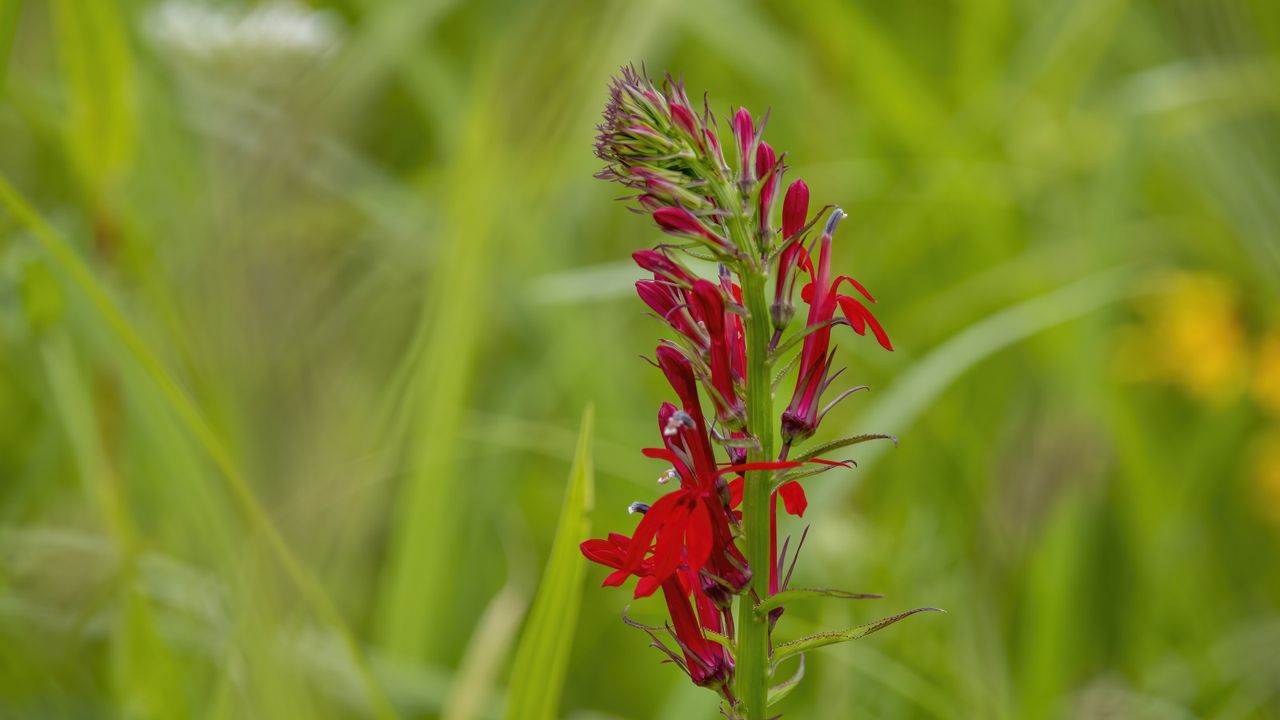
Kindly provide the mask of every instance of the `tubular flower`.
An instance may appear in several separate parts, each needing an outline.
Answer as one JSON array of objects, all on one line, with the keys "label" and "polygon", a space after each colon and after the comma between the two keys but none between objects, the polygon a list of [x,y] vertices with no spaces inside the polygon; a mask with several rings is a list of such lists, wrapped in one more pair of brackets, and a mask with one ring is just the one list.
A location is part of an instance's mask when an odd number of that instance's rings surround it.
[{"label": "tubular flower", "polygon": [[696,318],[708,334],[712,392],[720,422],[735,429],[745,425],[745,409],[734,385],[734,371],[735,359],[741,338],[738,326],[726,318],[726,311],[720,287],[706,280],[697,280],[693,286],[691,299]]},{"label": "tubular flower", "polygon": [[[663,402],[656,413],[662,446],[643,449],[643,454],[666,465],[658,481],[664,491],[630,504],[629,512],[641,515],[631,532],[582,542],[585,557],[609,569],[603,585],[617,587],[635,578],[634,597],[645,598],[662,591],[667,621],[662,627],[630,623],[650,634],[656,646],[697,684],[720,693],[722,714],[731,720],[764,720],[768,712],[770,670],[802,644],[773,645],[772,633],[783,612],[778,594],[785,592],[805,535],[793,547],[778,512],[803,517],[809,504],[799,478],[853,463],[817,457],[820,451],[794,447],[813,435],[826,411],[852,390],[820,409],[821,397],[835,378],[831,335],[834,325],[847,325],[861,336],[869,330],[887,350],[893,345],[864,302],[874,302],[863,286],[848,276],[832,276],[831,238],[844,212],[832,209],[819,239],[806,249],[808,231],[827,211],[809,217],[809,186],[799,178],[788,184],[781,200],[780,228],[773,221],[786,171],[785,156],[762,138],[766,119],[757,120],[743,107],[724,119],[731,135],[727,152],[706,101],[697,113],[679,82],[669,76],[660,86],[630,67],[612,82],[595,150],[607,166],[597,176],[630,188],[635,209],[677,242],[635,252],[632,257],[646,275],[634,284],[640,299],[672,331],[655,349],[656,365],[673,390],[676,402]],[[796,391],[784,412],[775,415],[771,390],[794,367]],[[805,327],[786,335],[795,311],[793,297],[802,272],[808,277],[799,298],[807,307]],[[678,259],[684,256],[719,264],[705,274]],[[843,448],[881,435],[840,439],[819,449]],[[876,630],[916,611],[910,611],[874,624]],[[851,597],[870,597],[835,591],[805,591]],[[846,282],[855,293],[840,293]]]},{"label": "tubular flower", "polygon": [[849,276],[838,276],[832,281],[830,267],[832,235],[845,213],[836,208],[831,214],[819,242],[819,259],[816,269],[807,254],[801,255],[801,263],[812,280],[802,291],[802,298],[809,306],[806,331],[799,362],[799,370],[793,399],[782,417],[781,434],[787,447],[797,440],[805,440],[813,434],[825,413],[841,400],[860,388],[849,389],[819,411],[818,406],[822,396],[836,376],[830,373],[835,352],[828,352],[835,311],[839,307],[846,321],[858,335],[864,335],[869,325],[880,345],[889,351],[893,349],[887,334],[867,308],[857,299],[839,293],[840,284],[847,282],[870,302],[874,300],[861,284]]},{"label": "tubular flower", "polygon": [[809,188],[803,180],[797,179],[788,188],[783,201],[783,217],[782,232],[784,245],[777,262],[774,299],[771,309],[771,317],[777,338],[784,331],[794,314],[792,296],[799,266],[799,261],[804,252],[801,235],[806,222],[809,200]]}]

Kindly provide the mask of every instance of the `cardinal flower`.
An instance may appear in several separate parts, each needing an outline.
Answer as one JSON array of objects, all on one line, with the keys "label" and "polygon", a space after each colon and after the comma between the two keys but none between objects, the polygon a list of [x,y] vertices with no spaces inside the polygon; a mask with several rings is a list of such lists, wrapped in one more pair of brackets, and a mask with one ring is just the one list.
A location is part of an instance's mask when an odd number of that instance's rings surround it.
[{"label": "cardinal flower", "polygon": [[805,336],[800,357],[797,383],[792,400],[782,417],[781,434],[787,446],[811,436],[827,411],[856,388],[847,391],[819,410],[820,398],[836,376],[830,373],[835,353],[828,350],[835,311],[839,308],[847,322],[857,334],[864,335],[869,326],[880,345],[891,352],[893,348],[887,334],[864,304],[856,298],[839,293],[840,286],[846,282],[871,303],[875,301],[862,285],[851,277],[842,275],[832,280],[830,267],[832,235],[844,215],[840,209],[833,209],[819,242],[819,257],[816,269],[806,252],[800,258],[802,265],[811,278],[810,282],[802,291],[802,300],[809,305]]},{"label": "cardinal flower", "polygon": [[[614,570],[603,582],[602,586],[619,586],[633,575],[639,577],[637,596],[647,596],[660,587],[672,622],[670,630],[682,653],[678,656],[663,646],[658,645],[672,660],[684,669],[699,686],[725,685],[725,692],[732,673],[732,659],[726,650],[706,638],[703,627],[718,633],[722,627],[719,610],[710,605],[696,583],[692,583],[684,576],[673,574],[660,582],[650,573],[650,567],[630,568],[625,564],[633,539],[618,533],[610,533],[607,539],[593,539],[582,542],[579,548],[587,559]],[[699,605],[707,601],[709,610],[700,621],[690,601],[690,594]]]}]

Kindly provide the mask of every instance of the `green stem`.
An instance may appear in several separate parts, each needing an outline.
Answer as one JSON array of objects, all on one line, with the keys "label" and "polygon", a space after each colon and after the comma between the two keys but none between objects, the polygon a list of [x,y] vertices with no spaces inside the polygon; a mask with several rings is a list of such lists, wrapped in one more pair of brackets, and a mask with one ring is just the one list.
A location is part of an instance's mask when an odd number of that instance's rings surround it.
[{"label": "green stem", "polygon": [[[732,241],[742,254],[739,275],[748,316],[746,320],[747,342],[747,431],[759,440],[758,449],[748,450],[748,462],[772,460],[774,437],[770,352],[772,323],[766,292],[767,264],[760,259],[766,254],[757,245],[755,233],[749,229],[752,212],[737,184],[720,176],[710,168],[698,168],[695,172],[704,179],[720,207],[733,210],[725,222]],[[746,474],[742,507],[743,521],[744,554],[752,573],[750,590],[739,597],[736,658],[736,692],[745,720],[764,720],[766,716],[769,673],[770,640],[767,614],[762,619],[754,610],[755,602],[768,596],[769,567],[771,563],[769,535],[769,500],[772,475],[771,471],[753,471]]]},{"label": "green stem", "polygon": [[[767,616],[762,618],[754,612],[754,600],[767,597],[770,560],[769,529],[769,503],[770,471],[753,471],[748,473],[744,484],[743,509],[743,533],[745,540],[745,556],[752,571],[751,592],[739,598],[739,639],[737,663],[738,695],[744,705],[747,720],[765,719],[768,679],[769,636]],[[765,273],[749,267],[741,278],[745,303],[749,314],[746,325],[748,366],[747,389],[748,431],[759,440],[760,449],[749,451],[748,462],[772,460],[774,437],[771,383],[768,350],[770,339],[770,317],[765,292]]]}]

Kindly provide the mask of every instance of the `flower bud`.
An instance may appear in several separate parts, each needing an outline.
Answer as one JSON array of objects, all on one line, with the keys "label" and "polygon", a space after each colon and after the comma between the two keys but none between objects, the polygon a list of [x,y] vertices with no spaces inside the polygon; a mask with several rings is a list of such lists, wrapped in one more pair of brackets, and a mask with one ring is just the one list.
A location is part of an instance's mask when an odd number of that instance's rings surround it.
[{"label": "flower bud", "polygon": [[805,224],[809,201],[809,190],[806,183],[801,179],[797,179],[788,188],[784,198],[782,228],[783,238],[788,240],[799,233]]},{"label": "flower bud", "polygon": [[753,123],[750,113],[744,108],[739,108],[733,119],[733,131],[738,144],[741,176],[739,182],[745,186],[749,186],[755,182],[755,175],[752,161],[757,140]]}]

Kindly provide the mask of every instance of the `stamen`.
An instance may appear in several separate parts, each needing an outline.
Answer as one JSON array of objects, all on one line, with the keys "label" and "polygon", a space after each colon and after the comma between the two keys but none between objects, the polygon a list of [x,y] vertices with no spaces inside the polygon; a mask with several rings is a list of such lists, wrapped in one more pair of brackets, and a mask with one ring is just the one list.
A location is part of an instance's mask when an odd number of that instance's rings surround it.
[{"label": "stamen", "polygon": [[664,437],[671,437],[676,435],[681,427],[689,429],[696,429],[696,424],[692,417],[687,413],[683,411],[675,411],[668,420],[663,430]]},{"label": "stamen", "polygon": [[628,514],[645,514],[650,509],[651,505],[637,501],[632,503],[627,507]]}]

